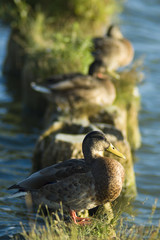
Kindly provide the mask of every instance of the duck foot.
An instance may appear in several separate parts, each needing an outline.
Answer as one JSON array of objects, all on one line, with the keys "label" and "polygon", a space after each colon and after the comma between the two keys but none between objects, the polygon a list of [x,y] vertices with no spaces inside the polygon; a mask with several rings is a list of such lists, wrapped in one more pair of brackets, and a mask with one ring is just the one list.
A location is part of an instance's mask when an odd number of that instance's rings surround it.
[{"label": "duck foot", "polygon": [[91,222],[90,218],[85,218],[79,217],[77,216],[75,211],[74,210],[70,210],[70,215],[76,225],[87,225],[91,224]]}]

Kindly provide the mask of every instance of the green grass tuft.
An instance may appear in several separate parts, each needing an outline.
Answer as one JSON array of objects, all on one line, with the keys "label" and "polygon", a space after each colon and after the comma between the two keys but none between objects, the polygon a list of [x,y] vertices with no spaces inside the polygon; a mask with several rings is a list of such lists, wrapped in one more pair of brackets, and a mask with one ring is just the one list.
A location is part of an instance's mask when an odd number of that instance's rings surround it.
[{"label": "green grass tuft", "polygon": [[[26,230],[24,226],[21,223],[22,229],[22,234],[16,239],[20,239],[21,235],[26,240],[53,240],[51,239],[58,240],[70,239],[73,240],[78,239],[83,240],[102,239],[109,240],[114,239],[119,240],[123,239],[124,240],[133,240],[144,239],[155,240],[160,238],[160,223],[157,227],[152,224],[152,219],[156,209],[156,201],[151,210],[151,216],[146,224],[142,226],[137,224],[136,223],[133,218],[129,217],[122,217],[122,213],[124,209],[124,206],[122,206],[122,209],[116,209],[114,218],[108,223],[108,218],[106,214],[104,214],[100,211],[93,217],[91,218],[92,222],[90,225],[82,226],[75,225],[71,220],[64,221],[63,212],[61,212],[61,217],[56,213],[53,215],[48,214],[46,218],[44,215],[42,217],[38,216],[39,220],[41,217],[41,222],[37,219],[33,222],[30,223],[30,230]],[[127,207],[131,205],[128,203]]]}]

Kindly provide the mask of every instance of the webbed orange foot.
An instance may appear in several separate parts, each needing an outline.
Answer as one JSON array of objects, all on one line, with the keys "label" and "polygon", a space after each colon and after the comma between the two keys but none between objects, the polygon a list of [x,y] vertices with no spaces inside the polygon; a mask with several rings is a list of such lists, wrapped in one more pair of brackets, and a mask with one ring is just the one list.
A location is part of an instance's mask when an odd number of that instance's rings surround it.
[{"label": "webbed orange foot", "polygon": [[70,215],[73,220],[75,224],[80,225],[87,225],[91,224],[91,222],[90,218],[85,218],[79,217],[77,216],[75,211],[74,210],[70,210]]}]

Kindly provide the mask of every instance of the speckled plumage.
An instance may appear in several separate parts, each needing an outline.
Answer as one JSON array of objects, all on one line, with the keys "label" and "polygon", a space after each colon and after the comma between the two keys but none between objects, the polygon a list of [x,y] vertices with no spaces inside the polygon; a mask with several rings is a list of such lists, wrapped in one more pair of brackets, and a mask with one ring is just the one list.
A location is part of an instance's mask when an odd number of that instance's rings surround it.
[{"label": "speckled plumage", "polygon": [[60,163],[51,166],[41,170],[33,174],[24,180],[10,187],[9,189],[17,188],[20,191],[30,192],[34,203],[48,205],[49,208],[56,210],[60,208],[61,201],[65,211],[75,210],[78,211],[92,208],[107,202],[111,202],[118,197],[121,191],[124,178],[124,168],[119,162],[113,159],[103,156],[104,151],[109,151],[121,157],[125,157],[111,144],[110,144],[103,133],[98,131],[93,131],[86,135],[83,141],[82,148],[84,156],[84,159],[73,159]]}]

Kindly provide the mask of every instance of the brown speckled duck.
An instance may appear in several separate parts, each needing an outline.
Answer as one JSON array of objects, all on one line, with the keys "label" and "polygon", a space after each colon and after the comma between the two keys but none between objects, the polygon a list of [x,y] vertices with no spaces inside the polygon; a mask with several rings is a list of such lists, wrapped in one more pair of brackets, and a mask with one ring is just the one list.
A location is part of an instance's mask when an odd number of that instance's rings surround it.
[{"label": "brown speckled duck", "polygon": [[93,40],[95,48],[95,50],[94,55],[96,60],[102,60],[109,72],[111,72],[118,69],[119,67],[123,67],[129,64],[130,64],[133,59],[134,55],[134,50],[130,41],[125,38],[124,37],[118,27],[114,25],[111,25],[108,29],[106,36],[102,37],[96,38]]},{"label": "brown speckled duck", "polygon": [[112,158],[104,157],[104,152],[107,151],[112,153],[120,157],[125,158],[123,154],[121,153],[108,141],[103,133],[99,131],[92,131],[86,135],[83,141],[82,148],[84,156],[84,159],[71,159],[51,166],[43,169],[33,174],[27,178],[9,188],[10,189],[18,189],[19,192],[14,195],[24,195],[31,194],[33,202],[38,205],[41,204],[48,205],[49,209],[56,210],[60,209],[61,203],[65,212],[69,212],[74,222],[81,225],[88,224],[90,223],[90,219],[77,217],[75,211],[80,211],[86,209],[90,209],[114,200],[119,196],[122,189],[122,185],[124,180],[124,168],[119,162]]},{"label": "brown speckled duck", "polygon": [[47,98],[50,102],[55,103],[60,106],[64,104],[64,105],[67,110],[67,103],[69,107],[75,109],[80,107],[78,106],[84,106],[82,107],[88,106],[91,108],[98,106],[102,107],[107,106],[112,104],[115,99],[116,95],[116,91],[114,85],[107,74],[105,74],[106,68],[103,64],[101,60],[97,60],[91,64],[89,70],[89,74],[85,75],[78,73],[65,74],[61,75],[57,75],[47,78],[43,82],[43,84],[33,83],[31,85],[34,90],[44,93]]}]

